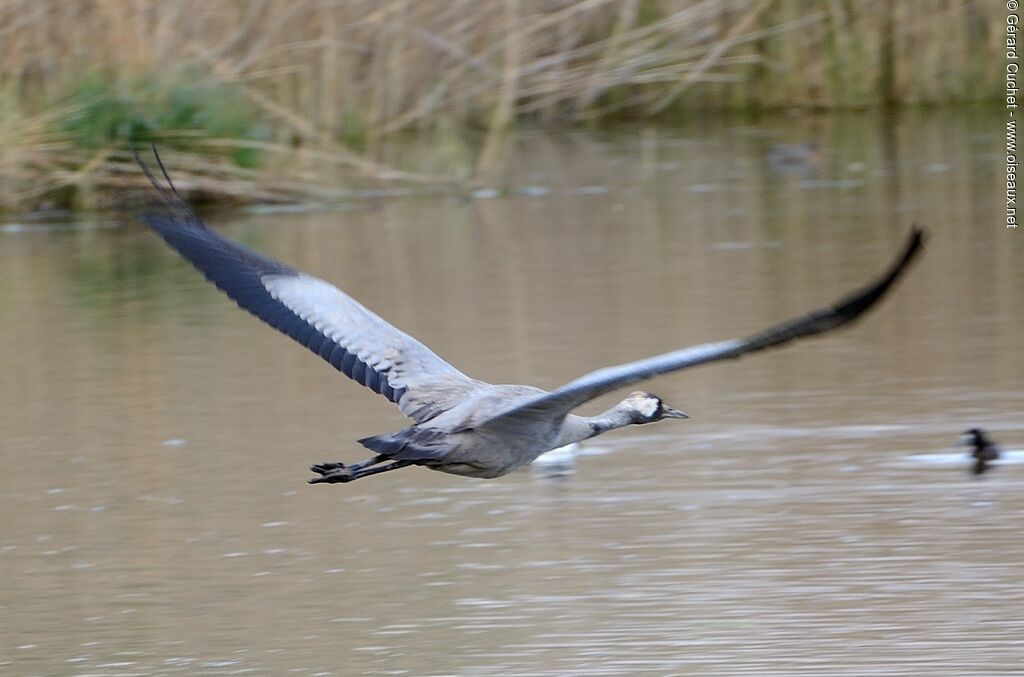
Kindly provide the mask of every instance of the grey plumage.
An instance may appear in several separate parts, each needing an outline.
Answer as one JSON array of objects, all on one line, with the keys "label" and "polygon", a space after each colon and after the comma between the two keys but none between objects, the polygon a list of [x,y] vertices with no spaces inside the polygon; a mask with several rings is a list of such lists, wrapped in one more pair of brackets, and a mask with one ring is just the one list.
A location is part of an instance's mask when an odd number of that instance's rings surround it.
[{"label": "grey plumage", "polygon": [[908,267],[922,247],[924,232],[915,227],[901,256],[879,279],[830,306],[748,337],[700,345],[617,366],[597,370],[551,392],[521,385],[493,385],[472,379],[332,285],[247,248],[209,229],[183,202],[164,170],[166,185],[162,185],[137,155],[136,159],[164,201],[164,207],[141,214],[141,219],[236,303],[311,350],[357,382],[390,399],[415,424],[397,432],[358,440],[376,455],[357,464],[323,463],[311,467],[318,475],[309,482],[344,482],[414,464],[453,474],[495,478],[527,464],[546,451],[580,441],[629,424],[644,424],[668,418],[687,418],[685,413],[667,406],[653,394],[637,391],[599,416],[579,417],[571,411],[599,396],[666,373],[774,347],[802,337],[828,332],[850,323],[880,300]]},{"label": "grey plumage", "polygon": [[142,220],[240,306],[305,346],[358,383],[366,386],[397,404],[403,413],[418,422],[426,421],[469,397],[484,384],[470,379],[413,338],[397,329],[327,282],[297,271],[215,233],[194,215],[175,193],[164,191],[163,195],[170,209],[162,212],[148,212],[141,215]]}]

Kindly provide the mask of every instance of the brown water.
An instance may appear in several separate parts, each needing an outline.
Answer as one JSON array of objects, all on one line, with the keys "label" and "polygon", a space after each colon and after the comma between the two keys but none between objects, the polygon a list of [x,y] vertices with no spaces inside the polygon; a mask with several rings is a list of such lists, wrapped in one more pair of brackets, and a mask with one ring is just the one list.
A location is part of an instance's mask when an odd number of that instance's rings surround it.
[{"label": "brown water", "polygon": [[[307,486],[309,463],[364,457],[354,439],[405,425],[394,408],[232,306],[139,225],[100,218],[66,225],[9,224],[0,228],[0,581],[0,674],[23,675],[741,675],[1024,675],[1024,367],[1023,237],[1002,227],[999,118],[962,114],[713,125],[670,133],[523,135],[505,193],[354,199],[343,209],[274,214],[235,212],[210,219],[226,233],[336,283],[479,379],[553,387],[593,368],[699,342],[744,334],[831,300],[882,269],[915,221],[934,232],[925,258],[884,306],[851,331],[776,352],[659,379],[649,387],[694,418],[611,433],[587,446],[572,476],[556,481],[526,471],[490,482],[411,468],[347,485]],[[1015,454],[980,480],[969,475],[957,436],[982,425]],[[772,143],[819,141],[818,167],[775,170],[766,161]]]}]

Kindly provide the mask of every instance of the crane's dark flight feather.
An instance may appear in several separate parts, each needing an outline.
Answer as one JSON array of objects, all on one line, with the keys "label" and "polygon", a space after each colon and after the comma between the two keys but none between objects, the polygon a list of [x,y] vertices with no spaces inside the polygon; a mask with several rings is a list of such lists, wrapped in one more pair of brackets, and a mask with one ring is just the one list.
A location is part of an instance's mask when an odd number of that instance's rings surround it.
[{"label": "crane's dark flight feather", "polygon": [[[419,342],[396,329],[332,286],[218,234],[199,219],[178,194],[154,148],[153,152],[167,185],[163,186],[133,148],[135,158],[165,204],[163,209],[144,212],[139,217],[184,258],[241,307],[306,347],[353,380],[384,396],[417,421],[429,420],[480,385],[435,355]],[[316,316],[319,308],[305,309],[293,297],[305,291],[334,306],[323,311],[326,316]],[[339,325],[338,313],[343,312],[359,318],[362,324],[354,328]],[[355,332],[363,344],[342,336],[346,331]],[[417,397],[408,389],[427,390]],[[431,378],[438,380],[433,390],[428,382]],[[298,284],[296,289],[285,284],[290,280]]]},{"label": "crane's dark flight feather", "polygon": [[852,323],[877,303],[891,289],[922,249],[925,238],[923,229],[914,227],[901,254],[884,274],[866,286],[842,298],[832,306],[817,310],[748,337],[694,346],[630,363],[594,371],[557,389],[521,403],[493,417],[479,427],[504,425],[515,419],[535,419],[566,413],[603,394],[667,373],[715,361],[738,358],[743,355],[782,345],[796,339],[825,333]]}]

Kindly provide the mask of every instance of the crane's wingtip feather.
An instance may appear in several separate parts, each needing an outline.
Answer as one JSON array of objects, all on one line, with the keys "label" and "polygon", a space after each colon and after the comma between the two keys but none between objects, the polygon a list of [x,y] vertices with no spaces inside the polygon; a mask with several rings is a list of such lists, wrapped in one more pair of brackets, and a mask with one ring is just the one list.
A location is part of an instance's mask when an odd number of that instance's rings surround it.
[{"label": "crane's wingtip feather", "polygon": [[931,236],[930,232],[924,227],[915,223],[912,227],[908,245],[908,250],[916,254],[921,249]]}]

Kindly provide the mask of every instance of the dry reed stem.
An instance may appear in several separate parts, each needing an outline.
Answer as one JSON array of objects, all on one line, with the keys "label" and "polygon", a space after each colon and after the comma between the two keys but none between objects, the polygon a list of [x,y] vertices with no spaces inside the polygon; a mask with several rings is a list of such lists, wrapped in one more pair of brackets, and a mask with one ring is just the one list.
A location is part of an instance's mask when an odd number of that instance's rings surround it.
[{"label": "dry reed stem", "polygon": [[[278,171],[305,172],[312,163],[329,163],[334,180],[377,178],[419,182],[431,180],[382,162],[385,142],[404,132],[428,129],[480,129],[489,132],[475,166],[492,170],[499,163],[502,131],[525,115],[572,123],[600,119],[623,111],[637,117],[666,112],[674,105],[827,106],[964,100],[999,96],[999,70],[984,66],[1000,60],[1000,44],[980,28],[1002,23],[1000,4],[973,0],[932,0],[925,10],[897,0],[829,1],[799,0],[563,0],[201,0],[156,3],[139,0],[0,0],[0,118],[0,147],[0,203],[11,204],[9,188],[32,176],[37,185],[52,185],[54,176],[69,177],[93,156],[69,147],[30,149],[31,141],[73,111],[57,110],[66,93],[84,73],[103,73],[111,83],[128,78],[191,78],[240,90],[264,112]],[[23,112],[15,114],[3,105],[3,97],[15,97]],[[107,167],[102,161],[87,173],[92,181]],[[61,170],[50,176],[47,165]]]}]

